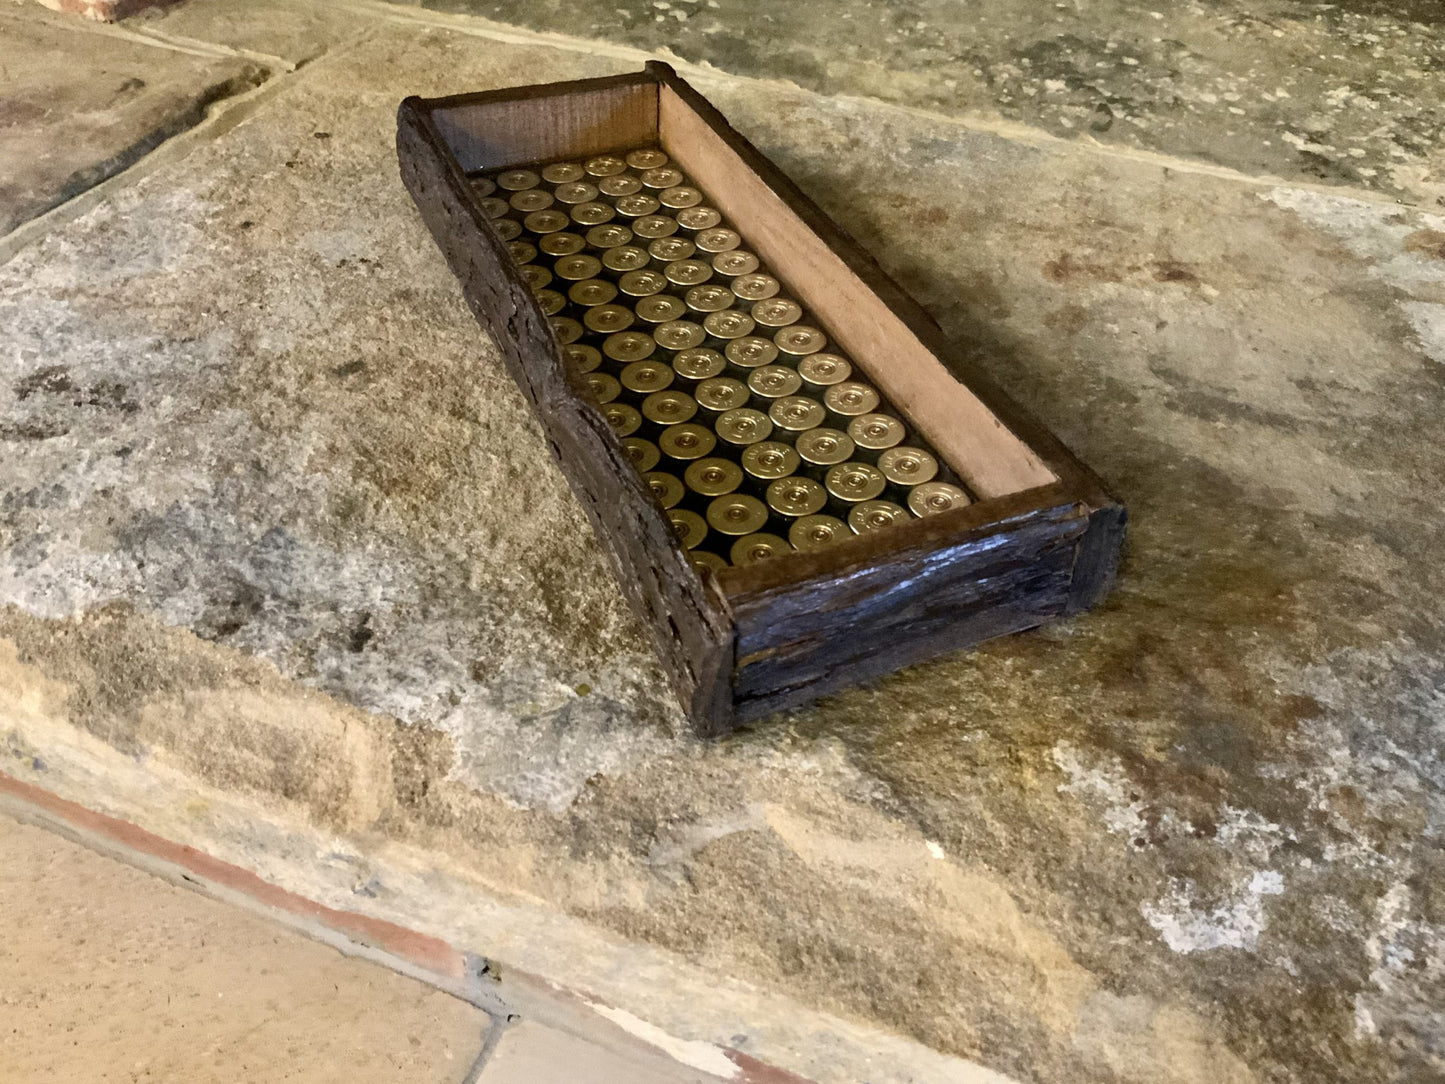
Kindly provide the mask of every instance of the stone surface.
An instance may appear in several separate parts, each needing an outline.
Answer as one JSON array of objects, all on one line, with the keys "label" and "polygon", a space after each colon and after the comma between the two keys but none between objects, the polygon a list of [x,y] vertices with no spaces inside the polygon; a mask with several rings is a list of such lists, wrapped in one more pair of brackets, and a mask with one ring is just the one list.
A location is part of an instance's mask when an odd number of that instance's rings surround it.
[{"label": "stone surface", "polygon": [[0,1062],[6,1084],[51,1084],[56,1081],[190,1082],[208,1084],[241,1080],[325,1084],[345,1080],[430,1084],[461,1081],[480,1050],[488,1019],[480,1010],[385,969],[346,957],[242,912],[170,885],[47,832],[0,817],[0,991]]},{"label": "stone surface", "polygon": [[811,3],[757,3],[752,0],[633,0],[580,7],[565,0],[420,0],[425,7],[473,13],[508,23],[657,50],[744,76],[784,78],[823,93],[867,96],[956,116],[1022,122],[1067,138],[1160,152],[1298,181],[1359,186],[1434,205],[1445,195],[1445,159],[1440,148],[1445,96],[1445,8],[1432,0],[1356,0],[1328,5],[1286,0],[1100,0],[1042,3],[1008,0]]},{"label": "stone surface", "polygon": [[206,0],[202,3],[182,3],[153,8],[125,21],[126,29],[162,40],[216,44],[267,59],[275,58],[287,65],[299,65],[314,59],[339,43],[363,33],[373,20],[336,3],[299,4],[288,0]]},{"label": "stone surface", "polygon": [[0,236],[82,191],[126,168],[171,136],[199,122],[213,101],[254,87],[266,77],[267,69],[250,61],[229,56],[197,55],[92,29],[70,17],[53,14],[26,0],[0,0],[0,183]]},{"label": "stone surface", "polygon": [[489,1060],[482,1078],[483,1084],[536,1084],[543,1081],[574,1081],[578,1084],[707,1084],[720,1078],[686,1071],[657,1059],[628,1058],[600,1050],[585,1040],[555,1029],[532,1023],[524,1023],[507,1031]]},{"label": "stone surface", "polygon": [[[416,28],[381,27],[303,68],[262,112],[179,165],[156,171],[0,267],[0,433],[7,470],[0,506],[0,620],[10,769],[48,785],[45,746],[70,728],[165,771],[311,821],[361,855],[395,845],[426,848],[489,889],[843,1016],[871,1021],[1019,1078],[1110,1082],[1429,1079],[1445,1070],[1441,878],[1442,570],[1436,420],[1445,396],[1445,220],[1373,196],[1263,184],[1090,146],[1000,136],[916,112],[710,75],[699,86],[900,276],[985,365],[1121,492],[1135,519],[1120,590],[1099,613],[917,668],[709,746],[690,740],[541,440],[395,179],[391,117],[399,97],[617,71],[632,62]],[[358,879],[370,898],[425,916],[425,900]],[[228,829],[198,813],[188,831],[223,841]]]}]

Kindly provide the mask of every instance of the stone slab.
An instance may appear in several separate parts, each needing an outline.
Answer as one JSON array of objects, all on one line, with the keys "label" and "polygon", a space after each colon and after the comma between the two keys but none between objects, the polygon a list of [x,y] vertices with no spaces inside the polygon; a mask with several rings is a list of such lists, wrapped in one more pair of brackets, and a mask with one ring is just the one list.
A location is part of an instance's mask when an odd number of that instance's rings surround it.
[{"label": "stone slab", "polygon": [[562,0],[420,0],[424,7],[671,54],[739,75],[785,80],[830,95],[861,95],[957,117],[989,118],[1032,126],[1069,139],[1158,152],[1301,182],[1359,186],[1434,205],[1445,193],[1441,100],[1445,100],[1445,8],[1431,0],[1357,0],[1325,5],[1293,0],[1145,3],[1134,0],[1040,3],[1029,0],[914,0],[908,4],[863,2],[759,3],[754,0],[633,0],[581,6]]},{"label": "stone slab", "polygon": [[214,1084],[240,1079],[314,1084],[349,1079],[423,1083],[460,1082],[480,1050],[489,1018],[470,1005],[373,964],[351,959],[270,924],[107,859],[56,835],[0,816],[0,982],[0,1058],[7,1084],[48,1084],[55,1081],[187,1082]]},{"label": "stone slab", "polygon": [[[1047,139],[1008,139],[914,112],[702,73],[700,87],[881,257],[993,373],[1116,487],[1134,512],[1133,548],[1115,598],[1098,614],[917,668],[709,746],[690,739],[538,435],[400,189],[391,157],[392,114],[400,97],[603,73],[626,65],[588,53],[398,26],[307,65],[263,112],[177,165],[158,171],[0,266],[0,434],[8,467],[0,526],[4,715],[15,773],[46,778],[45,748],[71,734],[341,839],[371,906],[409,911],[409,925],[460,920],[429,911],[422,873],[409,892],[361,877],[368,853],[405,845],[499,893],[842,1017],[864,1020],[1019,1078],[1144,1082],[1426,1078],[1442,1069],[1440,668],[1445,567],[1438,500],[1445,221],[1370,196],[1254,183]],[[541,971],[648,1003],[686,1035],[689,1005],[665,1009],[666,985],[556,954]],[[210,847],[237,847],[235,821],[212,822],[160,788],[112,795]],[[103,793],[105,776],[51,772],[45,785]],[[807,1076],[849,1080],[820,1058]],[[519,945],[521,923],[489,935]]]},{"label": "stone slab", "polygon": [[169,40],[203,42],[265,58],[276,58],[293,67],[316,58],[337,44],[360,35],[376,22],[376,16],[347,6],[325,2],[301,3],[291,0],[206,0],[200,3],[182,3],[151,9],[126,20],[125,29]]},{"label": "stone slab", "polygon": [[659,1058],[627,1057],[601,1050],[584,1038],[538,1024],[527,1022],[507,1030],[480,1077],[480,1084],[536,1084],[543,1081],[569,1081],[578,1084],[717,1084],[722,1078],[689,1070],[675,1063],[670,1064]]},{"label": "stone slab", "polygon": [[268,75],[264,67],[230,56],[196,55],[87,28],[72,18],[53,14],[34,4],[5,0],[0,9],[0,134],[0,236],[131,165],[168,138],[200,122],[209,104],[257,85]]}]

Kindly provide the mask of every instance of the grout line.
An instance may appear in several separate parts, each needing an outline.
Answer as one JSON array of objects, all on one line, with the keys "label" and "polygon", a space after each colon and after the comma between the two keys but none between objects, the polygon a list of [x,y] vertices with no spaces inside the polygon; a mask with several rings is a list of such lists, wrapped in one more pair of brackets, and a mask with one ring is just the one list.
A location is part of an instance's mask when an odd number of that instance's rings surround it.
[{"label": "grout line", "polygon": [[49,831],[87,849],[173,885],[266,920],[333,949],[344,956],[366,961],[438,990],[475,1007],[487,1016],[489,1023],[484,1036],[483,1051],[495,1048],[495,1040],[488,1045],[487,1038],[517,1018],[510,1005],[479,983],[474,975],[449,976],[382,948],[359,941],[318,918],[310,918],[279,907],[269,906],[244,891],[212,880],[197,871],[90,830],[20,796],[0,792],[0,815],[6,815],[21,823]]},{"label": "grout line", "polygon": [[242,59],[276,68],[285,73],[294,72],[307,61],[295,62],[283,57],[175,34],[154,27],[141,27],[131,32],[134,38],[150,44],[185,52],[207,50],[199,54],[227,59]]},{"label": "grout line", "polygon": [[[358,912],[340,911],[279,887],[249,870],[86,807],[0,771],[0,815],[37,827],[165,882],[274,923],[346,955],[381,966],[472,1005],[489,1017],[480,1049],[468,1069],[464,1084],[476,1084],[508,1029],[527,1018],[573,1036],[615,1056],[664,1062],[680,1070],[691,1066],[666,1045],[613,1019],[590,999],[543,979],[513,970],[507,991],[500,990],[500,974],[493,963],[433,936]],[[423,944],[394,950],[386,947],[387,937],[418,938]],[[355,928],[336,925],[359,919],[362,928],[358,939]],[[734,1071],[725,1078],[711,1075],[719,1084],[738,1077]],[[809,1084],[803,1077],[789,1076],[776,1079]],[[721,1047],[710,1047],[735,1062]]]},{"label": "grout line", "polygon": [[460,1084],[478,1084],[485,1070],[495,1053],[505,1032],[511,1025],[510,1021],[492,1017],[484,1034],[481,1048]]},{"label": "grout line", "polygon": [[495,22],[478,16],[444,13],[416,7],[402,7],[392,0],[318,0],[324,5],[394,23],[429,27],[513,45],[538,46],[639,64],[658,58],[671,64],[683,77],[702,82],[730,82],[782,88],[822,100],[872,109],[896,112],[910,118],[1044,148],[1078,152],[1105,159],[1120,159],[1174,172],[1207,177],[1262,188],[1285,187],[1392,206],[1416,206],[1420,203],[1366,188],[1323,184],[1271,174],[1247,174],[1235,169],[1145,149],[1103,143],[1085,134],[1073,139],[1057,136],[1040,128],[978,113],[954,114],[858,94],[825,92],[811,89],[789,79],[736,74],[707,63],[688,62],[665,48],[653,50]]}]

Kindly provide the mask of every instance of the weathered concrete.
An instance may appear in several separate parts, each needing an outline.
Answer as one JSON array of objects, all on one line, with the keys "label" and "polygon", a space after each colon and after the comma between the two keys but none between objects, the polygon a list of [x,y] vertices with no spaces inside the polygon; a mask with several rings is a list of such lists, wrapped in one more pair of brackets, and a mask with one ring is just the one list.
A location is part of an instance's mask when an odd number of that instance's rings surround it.
[{"label": "weathered concrete", "polygon": [[[1118,1081],[1427,1079],[1442,1072],[1441,671],[1440,415],[1445,221],[1365,195],[1259,184],[1046,138],[1008,139],[913,111],[821,98],[788,86],[706,77],[702,88],[843,221],[1128,500],[1136,526],[1119,593],[1099,614],[912,670],[712,746],[690,740],[569,496],[394,177],[391,112],[400,96],[597,73],[629,65],[592,55],[423,30],[380,28],[365,42],[310,63],[264,111],[175,168],[157,171],[0,268],[0,413],[7,465],[0,554],[10,770],[151,819],[186,839],[293,872],[318,845],[317,892],[354,884],[358,904],[420,923],[465,921],[426,892],[426,861],[520,908],[639,942],[818,1009],[877,1023],[1023,1079]],[[594,987],[626,991],[626,973],[548,959]],[[297,832],[257,850],[245,803]],[[521,922],[485,934],[525,967]],[[127,764],[170,785],[104,791]],[[173,783],[240,803],[188,810]],[[371,878],[402,847],[412,879]],[[806,1065],[820,1079],[852,1079],[844,1062]]]},{"label": "weathered concrete", "polygon": [[1445,8],[1433,0],[1354,0],[1326,5],[1290,0],[1099,0],[1041,3],[1006,0],[815,3],[759,3],[754,0],[634,0],[581,6],[562,0],[419,0],[423,7],[471,13],[506,23],[660,50],[735,74],[788,79],[821,93],[862,95],[957,116],[1021,122],[1082,142],[1151,150],[1297,181],[1354,185],[1432,205],[1444,195]]},{"label": "weathered concrete", "polygon": [[460,1083],[476,1058],[490,1022],[480,1010],[373,964],[351,959],[256,918],[157,880],[41,830],[0,817],[0,977],[0,1059],[7,1084],[50,1084],[57,1081],[186,1082],[212,1084],[240,1079],[318,1084],[346,1079],[417,1084]]},{"label": "weathered concrete", "polygon": [[27,0],[0,2],[0,188],[0,236],[129,166],[171,136],[198,123],[215,100],[255,87],[269,71],[253,61],[208,51],[186,52],[91,28],[73,18],[47,12]]}]

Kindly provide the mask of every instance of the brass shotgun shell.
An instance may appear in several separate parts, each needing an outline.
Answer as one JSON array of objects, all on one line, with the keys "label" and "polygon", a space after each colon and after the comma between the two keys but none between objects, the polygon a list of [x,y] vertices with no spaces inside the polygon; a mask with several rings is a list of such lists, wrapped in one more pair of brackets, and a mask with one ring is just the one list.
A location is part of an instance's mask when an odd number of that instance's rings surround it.
[{"label": "brass shotgun shell", "polygon": [[661,204],[675,212],[681,210],[698,206],[703,203],[704,195],[697,187],[684,184],[679,184],[659,191],[658,198]]},{"label": "brass shotgun shell", "polygon": [[692,422],[669,426],[658,438],[657,443],[663,455],[674,460],[688,462],[710,455],[716,446],[717,438],[713,431],[705,426]]},{"label": "brass shotgun shell", "polygon": [[677,232],[678,226],[676,219],[667,215],[656,214],[646,216],[633,220],[632,228],[638,236],[651,240],[669,236]]},{"label": "brass shotgun shell", "polygon": [[685,392],[674,390],[664,390],[649,394],[642,402],[641,411],[644,418],[655,425],[665,427],[690,421],[697,414],[698,405],[695,399]]},{"label": "brass shotgun shell", "polygon": [[649,323],[661,324],[677,320],[686,314],[686,305],[678,298],[669,294],[656,294],[639,299],[634,305],[634,309],[639,319]]},{"label": "brass shotgun shell", "polygon": [[537,245],[543,253],[556,257],[571,255],[581,251],[585,246],[585,242],[582,236],[571,232],[563,231],[551,233],[538,239]]},{"label": "brass shotgun shell", "polygon": [[[605,280],[593,278],[580,281],[573,284],[568,291],[569,300],[579,306],[589,309],[601,306],[608,306],[616,298],[618,291],[614,284]],[[634,317],[631,309],[624,309],[628,320],[619,327],[608,328],[608,332],[623,330],[630,325]],[[584,319],[584,323],[596,332],[604,329],[595,327]]]},{"label": "brass shotgun shell", "polygon": [[598,189],[590,183],[580,181],[560,185],[556,188],[554,194],[557,201],[570,205],[575,205],[595,201],[599,193]]},{"label": "brass shotgun shell", "polygon": [[711,261],[715,272],[725,277],[732,278],[753,273],[759,269],[760,261],[754,253],[740,249],[733,249],[714,254]]},{"label": "brass shotgun shell", "polygon": [[768,522],[769,514],[766,505],[755,497],[739,493],[731,493],[712,500],[708,506],[706,516],[708,526],[722,534],[733,536],[747,535],[759,530]]},{"label": "brass shotgun shell", "polygon": [[916,446],[900,445],[881,452],[876,465],[890,482],[899,486],[916,486],[933,480],[938,473],[939,465],[937,458],[929,452]]},{"label": "brass shotgun shell", "polygon": [[701,230],[696,233],[694,240],[699,250],[709,253],[716,253],[733,250],[740,246],[742,238],[737,232],[726,227],[718,226]]},{"label": "brass shotgun shell", "polygon": [[720,440],[729,445],[740,448],[768,439],[774,426],[765,413],[746,407],[739,407],[725,412],[715,420],[714,429]]},{"label": "brass shotgun shell", "polygon": [[779,439],[795,439],[798,434],[821,426],[826,421],[826,410],[820,402],[805,396],[789,395],[774,400],[767,413],[774,424],[775,432]]},{"label": "brass shotgun shell", "polygon": [[618,438],[629,437],[639,429],[642,423],[642,416],[637,409],[628,404],[615,401],[602,407],[603,416]]},{"label": "brass shotgun shell", "polygon": [[715,377],[702,380],[696,387],[693,392],[703,414],[711,420],[728,411],[745,405],[749,397],[748,389],[742,382],[726,377]]},{"label": "brass shotgun shell", "polygon": [[587,245],[595,249],[603,251],[630,243],[633,239],[633,231],[626,226],[616,223],[606,223],[590,227],[585,235]]},{"label": "brass shotgun shell", "polygon": [[650,260],[648,252],[639,246],[622,245],[604,250],[601,259],[603,266],[609,270],[620,273],[628,273],[646,268]]},{"label": "brass shotgun shell", "polygon": [[588,388],[588,394],[593,401],[600,405],[605,405],[617,399],[621,392],[621,386],[618,380],[608,373],[594,371],[585,375],[584,379]]},{"label": "brass shotgun shell", "polygon": [[852,366],[845,358],[835,353],[820,352],[798,359],[797,369],[805,385],[815,393],[822,393],[824,389],[850,379],[852,372]]},{"label": "brass shotgun shell", "polygon": [[740,459],[743,470],[752,482],[767,483],[792,475],[802,462],[794,448],[780,442],[768,440],[752,444],[743,449]]},{"label": "brass shotgun shell", "polygon": [[[750,335],[756,325],[749,315],[737,309],[723,309],[706,314],[703,322],[704,328],[712,338],[726,343]],[[700,287],[696,289],[706,289],[709,287]]]},{"label": "brass shotgun shell", "polygon": [[829,493],[840,502],[851,504],[876,499],[883,491],[886,485],[886,479],[877,469],[865,463],[850,461],[830,467],[825,475],[825,484]]},{"label": "brass shotgun shell", "polygon": [[773,511],[782,516],[795,518],[815,514],[823,508],[827,501],[828,493],[822,484],[806,476],[794,475],[772,481],[766,489],[766,502]]},{"label": "brass shotgun shell", "polygon": [[853,443],[846,433],[833,428],[817,427],[798,434],[794,442],[794,447],[804,468],[816,472],[846,462],[854,451]]},{"label": "brass shotgun shell", "polygon": [[683,350],[672,358],[672,366],[679,377],[687,381],[696,382],[715,377],[722,373],[726,364],[725,358],[718,351],[705,347]]},{"label": "brass shotgun shell", "polygon": [[841,520],[828,514],[814,514],[799,518],[789,528],[789,541],[796,550],[805,551],[824,548],[838,543],[852,537],[847,525]]},{"label": "brass shotgun shell", "polygon": [[930,481],[916,486],[909,491],[907,499],[909,509],[917,516],[923,517],[937,514],[970,504],[970,499],[965,491],[959,487],[946,482]]},{"label": "brass shotgun shell", "polygon": [[645,396],[663,390],[671,384],[675,374],[671,367],[662,360],[639,360],[627,365],[620,374],[620,381],[623,387],[635,394]]},{"label": "brass shotgun shell", "polygon": [[553,194],[543,189],[535,188],[512,193],[508,200],[510,206],[515,210],[524,214],[545,209],[552,206],[554,202]]},{"label": "brass shotgun shell", "polygon": [[640,192],[642,185],[640,180],[635,174],[623,173],[599,178],[596,182],[598,188],[602,194],[615,198]]},{"label": "brass shotgun shell", "polygon": [[554,270],[558,277],[571,281],[580,281],[596,277],[602,272],[602,265],[599,259],[589,254],[579,253],[558,258],[554,264]]},{"label": "brass shotgun shell", "polygon": [[875,411],[880,403],[880,398],[876,390],[870,385],[857,381],[845,381],[826,388],[824,395],[824,404],[834,416],[847,420]]},{"label": "brass shotgun shell", "polygon": [[655,352],[656,345],[651,336],[644,332],[628,330],[610,335],[603,341],[602,352],[613,361],[624,365],[643,360],[649,357]]},{"label": "brass shotgun shell", "polygon": [[686,489],[680,478],[668,472],[656,470],[644,473],[644,479],[654,498],[664,510],[674,508],[686,495]]},{"label": "brass shotgun shell", "polygon": [[796,323],[803,317],[803,308],[795,301],[779,296],[754,302],[751,307],[751,315],[759,325],[774,329],[788,326]]},{"label": "brass shotgun shell", "polygon": [[782,328],[774,333],[773,340],[781,352],[796,357],[803,356],[821,351],[827,344],[827,338],[821,330],[812,326],[800,324],[795,324]]},{"label": "brass shotgun shell", "polygon": [[776,535],[764,532],[756,532],[736,540],[730,548],[730,555],[733,565],[743,567],[780,556],[792,551],[792,546],[784,539]]},{"label": "brass shotgun shell", "polygon": [[776,400],[795,394],[801,386],[801,379],[795,370],[789,367],[780,365],[766,365],[752,370],[748,377],[747,383],[754,396],[759,400],[759,409],[768,410]]},{"label": "brass shotgun shell", "polygon": [[663,265],[680,260],[691,258],[696,251],[696,246],[687,238],[676,236],[656,238],[646,247],[649,255]]},{"label": "brass shotgun shell", "polygon": [[584,162],[583,167],[586,173],[594,177],[608,177],[625,172],[627,168],[626,160],[616,155],[606,154],[593,157]]},{"label": "brass shotgun shell", "polygon": [[496,184],[502,189],[512,192],[534,188],[540,183],[541,179],[537,173],[527,169],[513,169],[503,171],[496,175]]},{"label": "brass shotgun shell", "polygon": [[715,208],[700,205],[678,210],[676,220],[680,227],[688,232],[693,233],[718,226],[722,221],[722,216]]},{"label": "brass shotgun shell", "polygon": [[557,162],[543,167],[541,171],[542,179],[554,185],[560,185],[580,181],[587,175],[581,164],[569,162]]},{"label": "brass shotgun shell", "polygon": [[679,540],[685,549],[693,550],[708,536],[708,524],[699,514],[686,509],[671,508],[667,513]]},{"label": "brass shotgun shell", "polygon": [[654,469],[660,460],[661,452],[655,443],[643,437],[629,436],[622,440],[624,454],[638,471],[644,474]]},{"label": "brass shotgun shell", "polygon": [[859,449],[874,453],[879,453],[900,444],[906,435],[903,424],[896,418],[880,413],[868,413],[854,417],[848,424],[847,431]]},{"label": "brass shotgun shell", "polygon": [[626,165],[632,169],[641,170],[655,169],[667,165],[670,159],[666,153],[658,148],[640,148],[628,152],[625,156]]},{"label": "brass shotgun shell", "polygon": [[693,462],[687,467],[683,479],[691,491],[707,498],[714,498],[734,492],[742,483],[744,475],[742,468],[732,461],[718,457],[708,457]]},{"label": "brass shotgun shell", "polygon": [[911,518],[903,507],[891,501],[874,499],[861,502],[853,506],[848,513],[848,525],[852,532],[860,535],[906,522]]},{"label": "brass shotgun shell", "polygon": [[[601,335],[609,335],[625,331],[633,324],[635,317],[631,309],[620,305],[603,303],[588,308],[583,316],[583,322],[588,330]],[[573,300],[578,300],[575,295],[576,287],[574,287]]]}]

